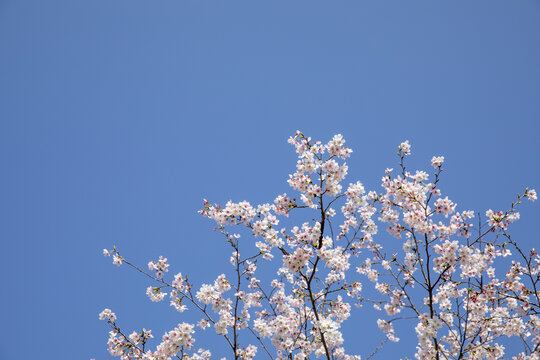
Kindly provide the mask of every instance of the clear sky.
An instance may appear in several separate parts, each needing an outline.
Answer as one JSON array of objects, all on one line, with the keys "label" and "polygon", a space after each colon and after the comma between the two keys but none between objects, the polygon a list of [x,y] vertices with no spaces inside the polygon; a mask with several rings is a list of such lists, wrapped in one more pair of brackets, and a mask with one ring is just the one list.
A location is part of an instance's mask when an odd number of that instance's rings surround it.
[{"label": "clear sky", "polygon": [[[427,169],[432,155],[445,155],[446,168],[441,187],[464,210],[504,209],[525,186],[540,189],[540,2],[533,0],[429,1],[296,1],[73,0],[0,0],[0,242],[1,246],[0,359],[106,359],[107,326],[96,317],[105,306],[116,312],[127,331],[147,327],[158,337],[184,319],[165,304],[153,304],[145,295],[147,280],[123,267],[117,268],[101,255],[101,250],[116,244],[125,256],[142,265],[162,254],[169,258],[172,272],[188,273],[193,282],[213,281],[227,266],[229,251],[210,223],[197,214],[203,198],[222,203],[230,201],[271,202],[276,195],[289,190],[285,181],[294,170],[295,154],[285,140],[298,129],[318,140],[328,141],[334,133],[342,133],[353,149],[348,180],[361,180],[367,188],[379,191],[384,168],[396,166],[396,146],[407,138],[412,144],[411,168]],[[349,322],[353,329],[345,339],[354,351],[366,357],[383,337],[368,310]],[[521,209],[522,217],[512,232],[527,247],[539,246],[540,204],[526,204]],[[381,351],[379,359],[414,353],[415,335],[397,334],[408,341]],[[198,338],[197,345],[211,347],[218,356],[223,354],[224,345],[209,338]]]}]

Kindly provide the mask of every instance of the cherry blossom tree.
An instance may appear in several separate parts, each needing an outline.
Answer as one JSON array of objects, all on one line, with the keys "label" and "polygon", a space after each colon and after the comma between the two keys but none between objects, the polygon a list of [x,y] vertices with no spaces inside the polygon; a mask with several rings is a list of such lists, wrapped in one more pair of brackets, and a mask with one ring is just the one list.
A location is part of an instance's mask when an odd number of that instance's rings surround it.
[{"label": "cherry blossom tree", "polygon": [[[390,342],[398,342],[400,334],[393,328],[396,322],[411,319],[418,339],[414,356],[418,359],[540,359],[540,257],[537,252],[524,250],[508,231],[509,225],[520,218],[517,208],[524,199],[536,201],[536,190],[526,189],[504,210],[487,210],[484,217],[471,211],[457,211],[457,205],[438,189],[445,157],[437,156],[430,161],[434,172],[432,176],[423,171],[409,172],[404,159],[411,154],[411,147],[407,140],[398,146],[399,170],[387,169],[382,179],[382,192],[366,191],[360,181],[342,185],[349,168],[344,161],[352,152],[339,134],[325,145],[298,132],[288,140],[298,155],[296,170],[287,180],[297,196],[279,195],[272,202],[255,206],[246,201],[215,205],[205,199],[200,214],[213,221],[231,248],[230,264],[233,276],[220,275],[211,283],[198,285],[191,283],[182,272],[169,278],[167,258],[162,257],[148,263],[147,271],[123,257],[118,249],[104,250],[104,255],[113,257],[113,264],[130,266],[149,277],[153,283],[146,290],[147,296],[156,303],[168,298],[172,307],[178,312],[197,311],[201,320],[194,324],[183,322],[162,336],[155,347],[149,348],[148,341],[154,336],[150,330],[128,333],[122,330],[115,314],[107,308],[98,316],[112,327],[107,348],[112,356],[128,359],[211,359],[211,349],[196,349],[195,335],[213,331],[229,346],[234,359],[268,358],[273,359],[361,359],[358,355],[346,354],[341,325],[351,317],[351,307],[366,305],[381,313],[377,325]],[[269,271],[271,263],[278,264],[274,278],[266,283],[260,280],[259,272]],[[523,343],[515,353],[507,353],[504,344],[508,337]],[[294,223],[294,217],[312,219],[287,228],[279,223]],[[239,235],[238,227],[247,229],[248,237]],[[367,286],[373,286],[376,292],[362,291]],[[382,225],[390,234],[378,233]]]}]

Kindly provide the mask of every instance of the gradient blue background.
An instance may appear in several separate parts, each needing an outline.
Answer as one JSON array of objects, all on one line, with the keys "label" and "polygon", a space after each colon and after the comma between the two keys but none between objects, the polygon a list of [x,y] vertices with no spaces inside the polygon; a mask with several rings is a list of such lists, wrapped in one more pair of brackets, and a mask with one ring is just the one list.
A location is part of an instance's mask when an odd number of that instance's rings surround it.
[{"label": "gradient blue background", "polygon": [[[113,308],[126,331],[147,327],[158,337],[181,321],[186,321],[165,304],[152,304],[144,293],[149,283],[136,272],[114,266],[100,252],[117,244],[125,256],[142,265],[162,254],[170,259],[172,272],[183,271],[195,282],[211,281],[226,268],[230,252],[209,221],[196,214],[205,196],[215,202],[247,200],[256,203],[271,201],[278,194],[289,190],[285,181],[294,168],[295,154],[285,140],[298,129],[318,140],[328,141],[334,133],[343,133],[353,151],[348,180],[361,180],[367,188],[377,190],[385,167],[396,167],[396,145],[408,138],[413,146],[410,168],[427,169],[432,155],[445,155],[447,168],[440,187],[464,210],[504,209],[525,186],[540,188],[539,134],[540,104],[540,3],[536,1],[242,1],[124,0],[60,1],[0,0],[0,242],[1,246],[0,359],[106,359],[107,325],[96,318],[103,307]],[[376,315],[368,309],[349,322],[348,349],[366,357],[383,337],[375,325]],[[521,208],[522,218],[512,232],[527,247],[538,246],[539,204],[526,204]],[[386,347],[375,360],[414,354],[415,334],[398,331],[404,342]],[[199,336],[196,345],[211,348],[216,356],[227,355],[222,341]]]}]

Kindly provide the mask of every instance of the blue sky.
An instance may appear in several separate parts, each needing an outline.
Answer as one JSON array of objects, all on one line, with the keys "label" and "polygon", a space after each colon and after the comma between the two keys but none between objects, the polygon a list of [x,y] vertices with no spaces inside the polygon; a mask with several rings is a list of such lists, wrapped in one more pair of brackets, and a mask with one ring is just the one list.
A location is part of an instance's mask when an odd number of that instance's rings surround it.
[{"label": "blue sky", "polygon": [[[116,244],[125,256],[142,265],[162,254],[169,258],[172,272],[186,272],[194,282],[212,281],[226,268],[229,252],[210,222],[196,214],[204,197],[216,202],[248,200],[253,203],[267,202],[289,189],[285,181],[294,168],[295,154],[285,140],[298,129],[318,140],[328,141],[334,133],[342,133],[355,152],[349,162],[349,180],[361,180],[368,188],[377,190],[385,168],[396,166],[396,146],[407,138],[413,146],[411,168],[427,169],[432,155],[445,155],[447,165],[441,187],[464,210],[504,209],[525,186],[540,188],[540,125],[540,4],[536,1],[247,1],[118,0],[68,1],[1,0],[0,5],[0,241],[2,247],[0,317],[0,359],[106,359],[107,325],[96,318],[103,307],[113,308],[126,330],[152,328],[157,337],[183,319],[164,304],[152,304],[144,293],[149,282],[127,268],[116,268],[100,252]],[[359,354],[368,355],[381,338],[372,316],[367,311],[351,321],[354,331],[346,339]],[[513,233],[527,247],[538,246],[539,204],[525,204]],[[392,357],[394,351],[414,353],[414,335],[409,342],[382,351],[378,358]],[[215,346],[214,354],[222,356],[224,347],[210,338],[198,338],[197,346]]]}]

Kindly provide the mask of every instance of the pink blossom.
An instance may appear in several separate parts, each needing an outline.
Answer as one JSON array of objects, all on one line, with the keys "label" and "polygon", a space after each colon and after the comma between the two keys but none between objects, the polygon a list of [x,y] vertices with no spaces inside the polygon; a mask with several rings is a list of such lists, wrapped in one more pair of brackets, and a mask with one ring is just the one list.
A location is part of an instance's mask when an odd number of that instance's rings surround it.
[{"label": "pink blossom", "polygon": [[402,142],[398,148],[403,154],[404,155],[410,155],[411,153],[411,147],[408,140],[407,140],[403,142]]},{"label": "pink blossom", "polygon": [[529,200],[533,202],[536,200],[537,200],[537,194],[535,190],[533,189],[529,189],[525,192],[525,196],[528,197]]},{"label": "pink blossom", "polygon": [[444,156],[434,157],[436,156],[434,156],[431,161],[431,163],[432,167],[437,168],[441,166],[443,164],[444,160]]}]

